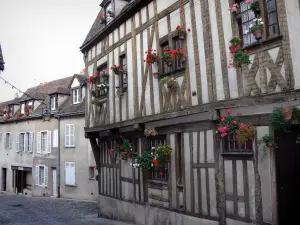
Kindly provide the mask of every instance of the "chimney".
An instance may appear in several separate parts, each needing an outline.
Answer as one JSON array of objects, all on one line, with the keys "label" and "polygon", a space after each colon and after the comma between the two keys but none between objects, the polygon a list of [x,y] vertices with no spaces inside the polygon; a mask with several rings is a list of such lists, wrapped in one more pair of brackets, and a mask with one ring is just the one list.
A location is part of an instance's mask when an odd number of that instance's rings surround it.
[{"label": "chimney", "polygon": [[17,91],[15,94],[15,98],[19,98],[19,95]]}]

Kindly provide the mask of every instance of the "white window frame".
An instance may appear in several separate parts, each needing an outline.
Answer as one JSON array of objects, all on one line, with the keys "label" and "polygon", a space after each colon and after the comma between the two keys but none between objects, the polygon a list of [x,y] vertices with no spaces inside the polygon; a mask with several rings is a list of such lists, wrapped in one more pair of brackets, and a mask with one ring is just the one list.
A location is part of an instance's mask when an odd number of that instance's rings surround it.
[{"label": "white window frame", "polygon": [[75,90],[74,88],[72,92],[73,96],[73,104],[79,104],[81,101],[80,96],[82,95],[80,93],[81,89],[80,88],[76,88]]},{"label": "white window frame", "polygon": [[[76,166],[75,162],[65,162],[65,185],[76,186]],[[69,172],[70,173],[70,170],[72,170],[72,166],[71,166],[73,163],[74,167],[73,174],[69,174],[68,175],[68,170]],[[73,177],[73,180],[72,177],[68,177],[70,176],[74,176]]]},{"label": "white window frame", "polygon": [[[35,177],[35,182],[36,186],[45,187],[49,186],[48,185],[48,167],[44,165],[37,164],[36,166]],[[44,171],[43,177],[43,181],[41,181],[40,176],[40,168],[43,167]]]},{"label": "white window frame", "polygon": [[59,139],[58,134],[58,129],[55,129],[53,132],[53,148],[58,148],[58,137]]},{"label": "white window frame", "polygon": [[[16,152],[29,152],[29,153],[33,152],[33,132],[20,132],[22,133],[17,133],[16,142]],[[21,135],[24,135],[23,143],[23,147],[22,145],[21,140]],[[21,148],[22,146],[23,148],[23,149]]]},{"label": "white window frame", "polygon": [[22,103],[21,106],[21,114],[25,114],[25,103]]},{"label": "white window frame", "polygon": [[[6,132],[5,135],[5,139],[3,143],[4,143],[4,148],[7,149],[11,149],[12,147],[12,133],[10,132]],[[8,144],[7,141],[6,136],[9,135],[8,140]]]},{"label": "white window frame", "polygon": [[[74,148],[75,146],[75,125],[73,124],[65,124],[65,147],[68,148]],[[73,133],[71,133],[71,129],[73,126]],[[73,143],[71,142],[72,140],[73,142]],[[68,140],[68,144],[67,142]]]},{"label": "white window frame", "polygon": [[[35,151],[39,154],[50,154],[52,149],[50,148],[52,148],[51,135],[51,131],[43,130],[45,131],[41,131],[37,132],[36,139],[36,146],[37,144],[36,148],[37,150]],[[46,133],[45,149],[42,149],[42,133]]]},{"label": "white window frame", "polygon": [[51,111],[53,111],[57,109],[56,106],[56,102],[57,96],[51,96],[50,99]]}]

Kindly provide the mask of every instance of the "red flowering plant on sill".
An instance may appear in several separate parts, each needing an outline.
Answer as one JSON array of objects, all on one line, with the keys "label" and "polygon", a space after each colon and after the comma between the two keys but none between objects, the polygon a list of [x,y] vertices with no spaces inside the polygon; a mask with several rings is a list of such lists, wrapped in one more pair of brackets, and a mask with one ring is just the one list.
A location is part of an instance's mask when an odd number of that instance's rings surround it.
[{"label": "red flowering plant on sill", "polygon": [[149,50],[145,52],[146,56],[146,59],[143,61],[150,65],[153,64],[159,60],[159,58],[157,54],[156,50],[149,48],[151,49],[147,49]]},{"label": "red flowering plant on sill", "polygon": [[29,116],[32,112],[32,106],[28,105],[26,105],[25,108],[25,112],[24,116]]},{"label": "red flowering plant on sill", "polygon": [[118,65],[113,65],[111,68],[112,71],[117,75],[119,75],[121,73],[121,69],[120,65],[116,66]]},{"label": "red flowering plant on sill", "polygon": [[186,60],[186,58],[184,50],[180,48],[179,50],[174,50],[173,53],[176,57],[178,59],[182,61],[183,64]]},{"label": "red flowering plant on sill", "polygon": [[235,49],[235,51],[231,52],[230,53],[230,57],[229,64],[228,68],[229,68],[233,67],[237,69],[237,68],[241,68],[243,64],[247,65],[251,64],[250,57],[250,55],[251,51],[239,49]]},{"label": "red flowering plant on sill", "polygon": [[186,31],[183,26],[178,25],[176,28],[176,30],[179,36],[179,39],[183,40],[184,38],[185,40],[186,33],[191,31],[189,27]]},{"label": "red flowering plant on sill", "polygon": [[227,110],[227,115],[223,115],[221,119],[216,132],[217,138],[219,141],[220,137],[223,138],[231,135],[235,135],[235,140],[236,140],[238,144],[242,144],[254,138],[254,135],[255,127],[240,122],[240,112],[237,113],[237,116],[233,116],[230,109]]},{"label": "red flowering plant on sill", "polygon": [[93,74],[95,75],[89,77],[88,80],[87,80],[90,85],[95,84],[96,84],[96,83],[98,79],[98,73]]},{"label": "red flowering plant on sill", "polygon": [[107,18],[107,14],[104,14],[97,17],[100,19],[101,23],[102,24],[106,22]]},{"label": "red flowering plant on sill", "polygon": [[173,58],[174,60],[176,56],[172,50],[165,50],[161,51],[163,52],[161,59],[163,62],[169,66],[172,66]]}]

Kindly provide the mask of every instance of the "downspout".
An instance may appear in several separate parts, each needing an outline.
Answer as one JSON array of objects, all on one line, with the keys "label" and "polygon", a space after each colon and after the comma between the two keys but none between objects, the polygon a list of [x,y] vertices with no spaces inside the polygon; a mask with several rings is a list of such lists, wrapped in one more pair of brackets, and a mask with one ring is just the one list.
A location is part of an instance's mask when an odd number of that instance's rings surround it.
[{"label": "downspout", "polygon": [[57,198],[60,198],[60,118],[59,116],[57,117],[58,123],[58,146],[57,161]]}]

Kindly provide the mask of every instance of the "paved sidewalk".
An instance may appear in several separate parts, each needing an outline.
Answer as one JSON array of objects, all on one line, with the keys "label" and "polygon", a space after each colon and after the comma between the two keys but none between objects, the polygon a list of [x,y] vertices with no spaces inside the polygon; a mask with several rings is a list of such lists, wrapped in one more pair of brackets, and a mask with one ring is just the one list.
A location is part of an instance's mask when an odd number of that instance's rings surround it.
[{"label": "paved sidewalk", "polygon": [[127,223],[109,220],[101,218],[97,218],[98,212],[97,202],[84,201],[65,199],[60,199],[40,197],[34,197],[13,195],[9,195],[6,193],[0,193],[0,225],[133,225]]}]

